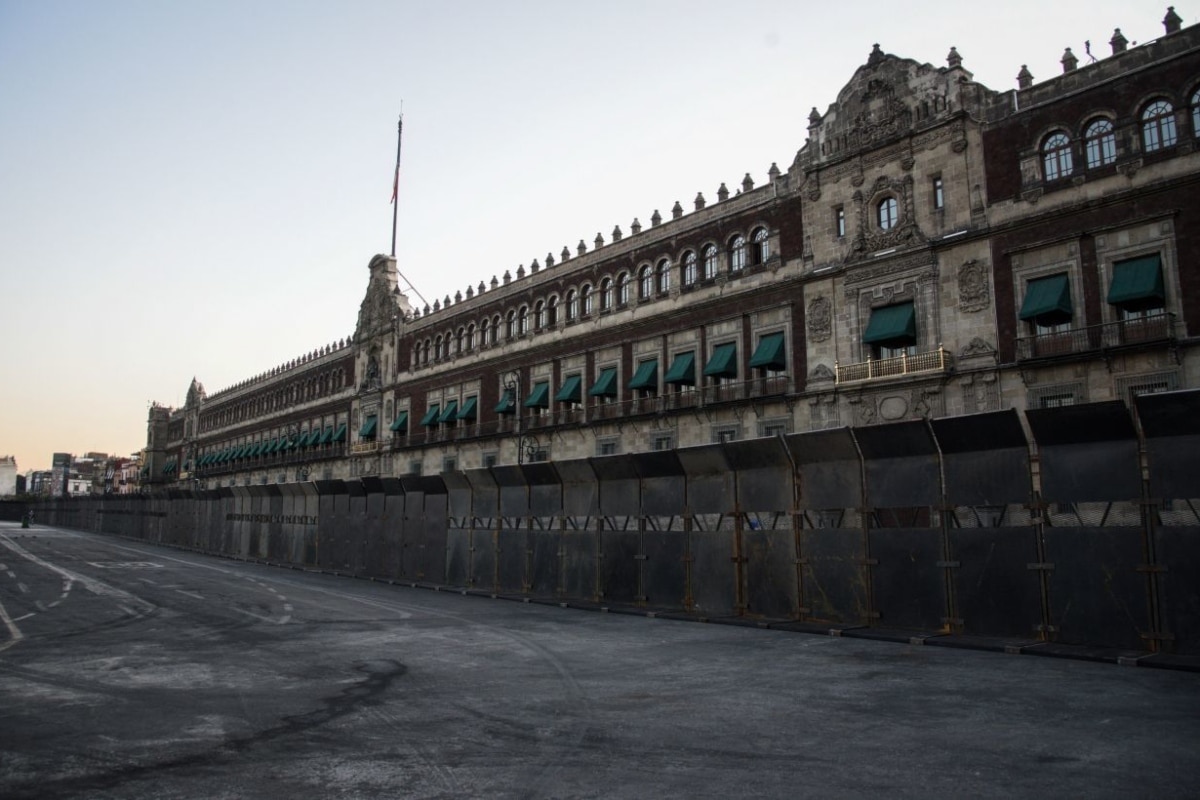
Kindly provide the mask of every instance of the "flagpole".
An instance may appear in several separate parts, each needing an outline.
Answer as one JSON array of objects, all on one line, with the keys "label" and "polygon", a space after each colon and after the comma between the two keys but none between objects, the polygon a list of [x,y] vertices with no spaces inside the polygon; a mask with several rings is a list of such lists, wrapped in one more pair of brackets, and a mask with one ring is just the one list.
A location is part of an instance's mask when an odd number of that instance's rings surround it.
[{"label": "flagpole", "polygon": [[393,219],[390,256],[394,259],[396,254],[396,241],[398,210],[398,184],[400,164],[402,130],[403,118],[402,113],[398,121],[397,150],[392,201],[393,207]]}]

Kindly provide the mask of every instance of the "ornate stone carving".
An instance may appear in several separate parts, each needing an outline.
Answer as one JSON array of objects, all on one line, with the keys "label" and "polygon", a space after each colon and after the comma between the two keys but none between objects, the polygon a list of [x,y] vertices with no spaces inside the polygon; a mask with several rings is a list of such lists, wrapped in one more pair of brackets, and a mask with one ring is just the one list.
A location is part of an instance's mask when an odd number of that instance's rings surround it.
[{"label": "ornate stone carving", "polygon": [[832,334],[832,304],[829,298],[821,296],[811,300],[807,310],[807,321],[808,329],[811,339],[816,342],[821,342],[829,339]]},{"label": "ornate stone carving", "polygon": [[958,271],[959,308],[965,312],[978,312],[990,306],[990,287],[988,281],[987,271],[984,265],[976,259],[971,259],[962,264]]},{"label": "ornate stone carving", "polygon": [[962,358],[969,358],[979,356],[989,356],[994,355],[996,351],[988,342],[983,339],[975,336],[965,347],[960,350],[959,356]]},{"label": "ornate stone carving", "polygon": [[818,364],[810,373],[809,377],[810,381],[816,382],[834,380],[836,376],[833,371],[826,364]]}]

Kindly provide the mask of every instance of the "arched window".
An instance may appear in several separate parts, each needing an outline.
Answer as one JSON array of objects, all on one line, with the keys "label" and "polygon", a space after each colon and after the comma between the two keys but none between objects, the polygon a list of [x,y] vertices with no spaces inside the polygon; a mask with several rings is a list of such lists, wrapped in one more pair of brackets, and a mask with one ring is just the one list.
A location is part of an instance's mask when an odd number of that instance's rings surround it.
[{"label": "arched window", "polygon": [[510,311],[507,315],[506,338],[510,340],[515,338],[516,334],[516,311]]},{"label": "arched window", "polygon": [[1062,132],[1057,132],[1050,135],[1042,145],[1042,155],[1044,180],[1050,181],[1069,176],[1073,169],[1073,164],[1070,141],[1067,135]]},{"label": "arched window", "polygon": [[657,291],[661,294],[669,293],[671,281],[671,263],[669,259],[663,258],[658,262],[657,269]]},{"label": "arched window", "polygon": [[1200,138],[1200,89],[1197,89],[1192,95],[1190,99],[1192,124],[1194,137]]},{"label": "arched window", "polygon": [[751,262],[756,265],[765,263],[769,257],[769,236],[765,228],[759,227],[753,233],[751,239]]},{"label": "arched window", "polygon": [[1092,169],[1112,163],[1116,158],[1116,149],[1114,129],[1111,120],[1101,118],[1093,121],[1088,125],[1085,131],[1085,152],[1087,169]]},{"label": "arched window", "polygon": [[522,306],[518,314],[518,333],[520,336],[524,336],[528,334],[529,326],[529,311],[528,306]]},{"label": "arched window", "polygon": [[552,326],[557,324],[558,296],[551,296],[547,303],[547,325]]},{"label": "arched window", "polygon": [[492,338],[491,340],[492,344],[499,344],[501,340],[502,326],[502,318],[497,313],[492,320]]},{"label": "arched window", "polygon": [[650,264],[645,264],[639,270],[639,286],[638,293],[639,299],[644,300],[649,298],[653,292],[653,273]]},{"label": "arched window", "polygon": [[467,350],[470,351],[475,348],[477,343],[476,338],[476,327],[475,323],[468,324],[465,342]]},{"label": "arched window", "polygon": [[630,297],[630,278],[628,272],[622,272],[618,275],[617,282],[617,304],[622,307],[628,305]]},{"label": "arched window", "polygon": [[687,287],[694,285],[698,277],[698,261],[694,251],[686,251],[683,257],[682,278],[683,285]]},{"label": "arched window", "polygon": [[535,318],[534,323],[535,331],[539,331],[545,328],[547,323],[545,302],[539,299],[535,305]]},{"label": "arched window", "polygon": [[464,344],[467,344],[467,349],[469,349],[469,343],[464,343],[464,338],[466,334],[465,328],[461,327],[456,332],[455,352],[460,353],[464,352]]},{"label": "arched window", "polygon": [[580,291],[581,307],[582,315],[586,316],[592,314],[594,310],[594,297],[592,287],[588,284],[584,284]]},{"label": "arched window", "polygon": [[1150,104],[1142,113],[1142,139],[1144,151],[1149,152],[1172,146],[1177,142],[1177,135],[1173,106],[1165,100],[1159,100]]},{"label": "arched window", "polygon": [[604,278],[601,283],[600,288],[600,309],[603,311],[611,310],[613,303],[613,287],[611,278]]},{"label": "arched window", "polygon": [[716,277],[717,271],[717,249],[715,245],[709,244],[703,249],[703,279],[710,280]]},{"label": "arched window", "polygon": [[480,346],[485,347],[491,344],[491,340],[490,321],[486,318],[480,323]]},{"label": "arched window", "polygon": [[746,250],[745,239],[739,234],[730,239],[729,244],[730,272],[736,272],[742,270],[746,265]]},{"label": "arched window", "polygon": [[578,317],[579,307],[577,294],[575,290],[569,290],[566,296],[566,317],[567,321],[573,321]]},{"label": "arched window", "polygon": [[435,339],[434,350],[434,357],[435,361],[443,359],[443,339],[440,335]]},{"label": "arched window", "polygon": [[887,197],[878,204],[877,211],[877,215],[878,225],[881,230],[888,231],[895,227],[898,220],[898,205],[895,197]]}]

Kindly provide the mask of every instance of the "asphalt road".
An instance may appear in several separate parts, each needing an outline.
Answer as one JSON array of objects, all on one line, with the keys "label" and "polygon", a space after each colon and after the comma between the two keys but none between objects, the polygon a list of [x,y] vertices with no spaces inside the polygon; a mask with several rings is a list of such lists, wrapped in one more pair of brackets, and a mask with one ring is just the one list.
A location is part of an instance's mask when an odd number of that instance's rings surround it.
[{"label": "asphalt road", "polygon": [[119,798],[630,797],[1182,797],[1200,794],[1200,674],[604,614],[464,596],[216,559],[88,534],[0,524],[0,798]]}]

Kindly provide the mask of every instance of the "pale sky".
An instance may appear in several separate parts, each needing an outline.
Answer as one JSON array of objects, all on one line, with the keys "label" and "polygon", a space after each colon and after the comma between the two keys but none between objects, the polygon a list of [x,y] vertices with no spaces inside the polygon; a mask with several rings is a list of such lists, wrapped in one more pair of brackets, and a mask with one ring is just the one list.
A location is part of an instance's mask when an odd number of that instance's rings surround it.
[{"label": "pale sky", "polygon": [[[953,44],[976,79],[994,90],[1010,90],[1023,63],[1039,81],[1058,75],[1065,46],[1086,63],[1084,40],[1103,59],[1115,26],[1138,43],[1160,36],[1167,3],[1141,0],[1074,0],[943,3],[662,0],[586,2],[461,2],[222,0],[0,0],[0,454],[16,454],[19,471],[48,468],[53,451],[129,454],[144,446],[147,404],[181,405],[193,375],[211,393],[352,333],[371,255],[389,250],[397,117],[403,101],[404,131],[397,252],[400,270],[430,302],[577,243],[648,218],[702,192],[712,201],[722,180],[735,192],[746,171],[761,185],[772,162],[786,172],[805,138],[810,108],[825,110],[878,41],[884,51],[942,67]],[[1200,12],[1184,0],[1175,9],[1189,26]]]}]

